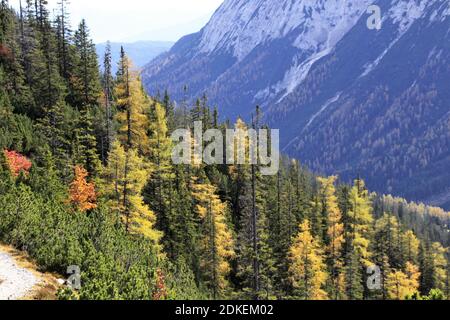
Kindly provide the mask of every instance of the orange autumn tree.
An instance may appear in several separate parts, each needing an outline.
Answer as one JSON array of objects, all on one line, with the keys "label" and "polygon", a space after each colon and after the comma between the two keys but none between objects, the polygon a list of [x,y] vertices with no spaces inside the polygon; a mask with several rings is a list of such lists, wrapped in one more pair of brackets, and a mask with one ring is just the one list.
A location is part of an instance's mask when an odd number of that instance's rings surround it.
[{"label": "orange autumn tree", "polygon": [[93,209],[97,207],[96,201],[97,197],[95,190],[95,184],[87,182],[86,178],[88,175],[87,171],[81,166],[75,166],[75,176],[73,181],[70,185],[69,196],[70,203],[72,203],[79,211],[84,212]]},{"label": "orange autumn tree", "polygon": [[21,154],[15,151],[12,151],[4,150],[4,154],[7,161],[7,163],[12,175],[17,178],[22,171],[27,176],[32,165],[32,164],[30,160]]}]

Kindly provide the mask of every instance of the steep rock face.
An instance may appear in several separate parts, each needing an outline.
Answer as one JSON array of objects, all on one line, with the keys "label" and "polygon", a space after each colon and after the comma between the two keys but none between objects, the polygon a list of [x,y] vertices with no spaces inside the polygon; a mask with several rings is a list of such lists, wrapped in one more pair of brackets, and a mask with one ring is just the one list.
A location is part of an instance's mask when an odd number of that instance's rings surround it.
[{"label": "steep rock face", "polygon": [[[314,0],[282,1],[269,0],[249,1],[230,0],[224,2],[204,29],[199,33],[185,37],[168,53],[159,57],[144,69],[144,79],[147,89],[152,93],[159,89],[169,89],[175,99],[194,98],[206,92],[211,102],[219,106],[221,114],[230,118],[241,116],[248,118],[257,103],[262,106],[267,120],[273,128],[281,128],[282,144],[285,152],[301,159],[314,170],[324,173],[337,173],[347,181],[360,174],[366,178],[370,187],[380,192],[389,192],[438,205],[450,206],[450,0],[381,0],[374,2],[381,7],[383,22],[381,30],[368,30],[366,23],[369,15],[365,10],[374,1]],[[190,86],[186,93],[182,89],[184,85]]]},{"label": "steep rock face", "polygon": [[316,61],[330,52],[335,45],[354,25],[367,8],[369,0],[346,1],[342,0],[309,0],[303,1],[281,0],[261,0],[253,1],[232,0],[224,2],[204,29],[197,34],[185,37],[168,53],[155,60],[144,69],[143,78],[147,89],[153,93],[167,88],[177,100],[182,98],[184,85],[188,85],[190,97],[200,96],[206,92],[212,102],[218,104],[226,117],[248,116],[255,105],[268,106],[285,96],[298,86]]},{"label": "steep rock face", "polygon": [[364,21],[360,21],[335,48],[332,53],[315,64],[308,74],[303,83],[282,101],[267,112],[271,124],[286,129],[283,134],[285,151],[300,157],[315,170],[326,173],[336,172],[347,181],[359,173],[366,178],[370,186],[381,192],[390,192],[416,200],[423,200],[433,204],[447,206],[450,198],[450,42],[450,20],[448,14],[448,3],[442,1],[428,2],[426,6],[421,2],[407,12],[413,12],[406,18],[400,13],[403,2],[399,1],[396,6],[388,7],[389,1],[381,1],[380,5],[389,15],[384,18],[382,30],[369,34]]}]

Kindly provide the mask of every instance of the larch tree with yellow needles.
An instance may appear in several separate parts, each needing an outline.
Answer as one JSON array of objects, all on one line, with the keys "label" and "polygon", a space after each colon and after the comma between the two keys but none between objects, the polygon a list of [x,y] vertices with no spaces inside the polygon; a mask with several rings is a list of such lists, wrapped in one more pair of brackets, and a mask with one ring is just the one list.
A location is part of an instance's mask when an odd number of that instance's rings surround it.
[{"label": "larch tree with yellow needles", "polygon": [[345,258],[347,263],[346,268],[346,294],[349,299],[360,299],[364,298],[364,284],[363,271],[372,264],[371,259],[370,244],[373,220],[372,211],[372,205],[369,193],[363,180],[357,179],[349,193],[349,209],[347,216],[349,227],[349,231],[347,237],[349,249]]},{"label": "larch tree with yellow needles", "polygon": [[369,250],[371,229],[373,221],[372,210],[372,205],[368,191],[365,187],[365,182],[359,179],[355,181],[355,182],[350,194],[351,209],[349,215],[352,227],[352,243],[353,249],[358,253],[362,266],[370,266],[371,263],[370,258],[371,255]]},{"label": "larch tree with yellow needles", "polygon": [[417,264],[418,262],[419,251],[420,245],[420,241],[416,236],[413,231],[409,230],[408,229],[403,235],[402,239],[404,248],[405,248],[406,260],[412,263]]},{"label": "larch tree with yellow needles", "polygon": [[444,248],[441,243],[436,242],[431,245],[431,256],[433,261],[434,269],[434,276],[435,288],[445,292],[448,273],[448,261],[446,255],[448,254],[449,248]]},{"label": "larch tree with yellow needles", "polygon": [[312,236],[309,220],[305,220],[300,226],[300,231],[297,237],[295,238],[289,254],[290,266],[289,271],[291,283],[294,289],[294,297],[307,300],[324,300],[328,299],[328,293],[324,290],[328,276],[326,269],[326,265],[324,261],[324,254],[319,241]]},{"label": "larch tree with yellow needles", "polygon": [[150,205],[152,209],[158,216],[158,228],[163,231],[167,235],[169,232],[171,217],[175,209],[175,205],[173,201],[174,189],[173,181],[174,177],[174,172],[171,160],[172,152],[172,142],[169,136],[165,109],[160,103],[153,101],[150,108],[149,139],[149,159],[152,165],[151,177],[145,191],[146,200]]},{"label": "larch tree with yellow needles", "polygon": [[420,275],[419,268],[411,263],[407,262],[405,271],[398,270],[394,270],[387,275],[385,286],[389,299],[398,300],[402,300],[412,296],[418,292],[419,286],[419,281]]},{"label": "larch tree with yellow needles", "polygon": [[160,232],[155,229],[156,216],[145,203],[141,194],[149,176],[150,170],[144,159],[140,157],[135,149],[130,149],[126,151],[119,141],[115,141],[110,152],[108,165],[105,171],[108,184],[108,194],[110,198],[111,207],[118,213],[127,231],[132,234],[140,234],[158,244],[162,235]]},{"label": "larch tree with yellow needles", "polygon": [[116,120],[120,125],[118,135],[119,139],[126,149],[131,148],[137,149],[140,155],[149,156],[149,140],[148,136],[149,122],[148,114],[150,107],[150,100],[144,91],[140,77],[137,71],[133,70],[131,62],[122,48],[116,85],[114,91],[117,101],[118,112],[116,116]]},{"label": "larch tree with yellow needles", "polygon": [[338,205],[338,199],[336,195],[335,183],[337,179],[336,175],[328,178],[317,178],[320,186],[319,192],[321,200],[322,211],[326,212],[326,221],[327,225],[326,240],[327,244],[326,249],[330,274],[330,289],[332,297],[336,299],[343,296],[345,289],[345,282],[343,270],[343,257],[344,231],[344,225],[342,222],[342,215]]},{"label": "larch tree with yellow needles", "polygon": [[196,204],[195,209],[201,222],[201,233],[199,242],[200,256],[200,265],[201,273],[205,283],[209,288],[214,299],[222,297],[229,285],[227,278],[231,270],[230,261],[235,256],[233,235],[227,223],[227,205],[218,198],[216,187],[207,182],[204,182],[194,179],[192,186],[192,194]]}]

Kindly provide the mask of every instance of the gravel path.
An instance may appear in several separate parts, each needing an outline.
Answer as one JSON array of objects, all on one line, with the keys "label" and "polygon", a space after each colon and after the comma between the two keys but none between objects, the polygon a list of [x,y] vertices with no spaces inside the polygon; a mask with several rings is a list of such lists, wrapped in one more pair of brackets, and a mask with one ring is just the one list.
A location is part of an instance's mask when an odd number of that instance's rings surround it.
[{"label": "gravel path", "polygon": [[19,299],[27,295],[38,282],[38,279],[29,271],[25,269],[18,267],[12,258],[6,253],[0,252],[0,300],[14,300]]}]

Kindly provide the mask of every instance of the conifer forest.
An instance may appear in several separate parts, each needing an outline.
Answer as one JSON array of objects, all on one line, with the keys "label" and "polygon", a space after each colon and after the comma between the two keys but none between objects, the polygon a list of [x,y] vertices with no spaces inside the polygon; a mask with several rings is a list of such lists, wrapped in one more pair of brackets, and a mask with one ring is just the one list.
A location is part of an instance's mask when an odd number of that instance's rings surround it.
[{"label": "conifer forest", "polygon": [[150,96],[145,89],[140,74],[123,47],[117,66],[113,61],[111,47],[107,47],[103,56],[98,57],[88,21],[83,20],[72,31],[67,0],[60,0],[58,11],[52,13],[45,0],[21,0],[20,9],[13,8],[7,0],[1,0],[0,9],[0,242],[25,252],[43,272],[66,275],[68,266],[79,266],[82,285],[76,288],[63,284],[55,296],[63,300],[408,300],[450,300],[450,213],[440,208],[386,194],[375,193],[367,187],[364,176],[355,176],[352,181],[345,181],[337,175],[328,176],[312,171],[299,160],[281,154],[279,170],[276,175],[262,175],[259,163],[227,164],[176,164],[171,160],[175,141],[170,136],[176,129],[183,128],[193,132],[195,124],[201,122],[204,130],[214,129],[224,133],[229,129],[247,130],[268,127],[259,107],[255,107],[251,121],[224,118],[215,105],[211,105],[206,94],[196,97],[196,101],[173,99],[167,89]]}]

